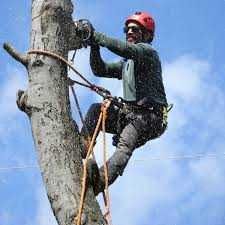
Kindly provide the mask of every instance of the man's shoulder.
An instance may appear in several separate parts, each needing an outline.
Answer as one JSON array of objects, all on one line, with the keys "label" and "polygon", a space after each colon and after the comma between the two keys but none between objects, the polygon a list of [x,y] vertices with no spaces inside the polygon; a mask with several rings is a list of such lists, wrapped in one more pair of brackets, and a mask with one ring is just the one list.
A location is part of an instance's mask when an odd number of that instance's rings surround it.
[{"label": "man's shoulder", "polygon": [[142,43],[137,43],[137,45],[143,49],[143,53],[149,55],[150,54],[151,56],[155,55],[153,56],[158,56],[158,52],[151,46],[153,45],[149,45],[151,44],[140,42]]},{"label": "man's shoulder", "polygon": [[141,42],[139,43],[137,43],[137,45],[145,50],[157,53],[158,52],[154,49],[156,48],[151,47],[153,46],[147,43]]},{"label": "man's shoulder", "polygon": [[142,42],[136,44],[139,46],[147,49],[150,49],[154,50],[154,49],[150,44]]}]

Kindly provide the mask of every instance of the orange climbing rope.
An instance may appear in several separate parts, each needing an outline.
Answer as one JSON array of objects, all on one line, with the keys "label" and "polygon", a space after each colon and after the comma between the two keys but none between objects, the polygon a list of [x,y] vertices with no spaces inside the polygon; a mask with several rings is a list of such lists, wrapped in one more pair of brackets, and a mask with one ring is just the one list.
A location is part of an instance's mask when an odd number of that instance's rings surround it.
[{"label": "orange climbing rope", "polygon": [[107,104],[103,104],[103,111],[102,109],[103,115],[102,123],[103,141],[103,156],[104,166],[105,184],[105,188],[103,198],[105,195],[105,204],[106,210],[105,217],[108,224],[111,225],[112,223],[111,215],[110,210],[110,200],[108,186],[109,188],[108,173],[107,158],[106,141],[106,132],[105,128],[106,126],[105,124],[107,116],[107,110],[109,107],[111,103],[111,101],[109,100],[105,103]]},{"label": "orange climbing rope", "polygon": [[97,124],[93,135],[91,141],[90,145],[89,145],[86,157],[83,162],[83,172],[82,183],[81,192],[80,203],[78,211],[78,214],[76,218],[75,217],[75,222],[77,225],[81,225],[81,220],[84,203],[86,189],[87,173],[87,165],[89,157],[93,151],[94,142],[95,142],[97,135],[99,131],[102,120],[103,113],[101,112],[99,116]]},{"label": "orange climbing rope", "polygon": [[100,126],[102,123],[103,141],[104,161],[105,184],[105,188],[104,192],[106,201],[105,203],[106,211],[106,220],[108,224],[109,225],[111,225],[110,203],[109,197],[108,184],[108,178],[107,159],[105,135],[105,123],[107,116],[107,111],[111,103],[111,101],[109,100],[105,100],[102,104],[101,110],[96,127],[89,146],[86,157],[84,160],[83,165],[83,170],[82,185],[80,203],[77,217],[75,219],[76,225],[81,225],[81,220],[84,203],[86,189],[87,173],[87,166],[88,160],[93,151],[94,142],[95,142],[97,135],[100,130]]}]

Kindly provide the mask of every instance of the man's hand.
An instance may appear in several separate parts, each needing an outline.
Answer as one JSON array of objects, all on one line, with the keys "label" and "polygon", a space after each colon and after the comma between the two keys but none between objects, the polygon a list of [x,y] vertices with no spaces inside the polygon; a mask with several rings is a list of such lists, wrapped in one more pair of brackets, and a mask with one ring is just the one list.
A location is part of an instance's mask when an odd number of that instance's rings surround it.
[{"label": "man's hand", "polygon": [[79,37],[80,37],[83,43],[83,46],[86,47],[88,46],[86,45],[91,45],[92,41],[92,40],[94,29],[92,25],[89,20],[85,19],[80,19],[82,20],[75,21],[76,32],[78,36]]}]

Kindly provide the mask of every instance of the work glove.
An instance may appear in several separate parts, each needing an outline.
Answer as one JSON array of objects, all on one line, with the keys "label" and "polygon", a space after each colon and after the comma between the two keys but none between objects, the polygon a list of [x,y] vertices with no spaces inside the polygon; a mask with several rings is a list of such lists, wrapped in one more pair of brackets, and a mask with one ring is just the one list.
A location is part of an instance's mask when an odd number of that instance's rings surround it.
[{"label": "work glove", "polygon": [[94,44],[92,38],[93,40],[93,36],[94,30],[93,26],[89,20],[85,19],[81,19],[77,21],[75,21],[75,24],[77,36],[82,40],[82,45],[85,47],[89,46],[87,45],[92,45]]}]

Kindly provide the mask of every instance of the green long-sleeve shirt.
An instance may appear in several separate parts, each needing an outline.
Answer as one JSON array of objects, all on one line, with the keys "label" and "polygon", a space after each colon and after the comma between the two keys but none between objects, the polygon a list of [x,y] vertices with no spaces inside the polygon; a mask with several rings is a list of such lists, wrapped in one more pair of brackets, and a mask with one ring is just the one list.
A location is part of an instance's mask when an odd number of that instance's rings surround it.
[{"label": "green long-sleeve shirt", "polygon": [[93,37],[93,41],[98,45],[107,48],[114,53],[124,58],[122,60],[115,63],[108,63],[104,62],[100,55],[100,51],[99,47],[95,46],[91,47],[90,62],[93,73],[97,76],[102,77],[106,77],[113,78],[122,79],[123,83],[123,98],[127,101],[133,101],[140,102],[140,101],[144,104],[152,104],[156,103],[160,104],[167,105],[166,96],[163,83],[162,76],[161,64],[157,53],[149,44],[143,43],[134,44],[125,41],[121,41],[113,38],[108,37],[103,34],[98,32],[94,32]]}]

